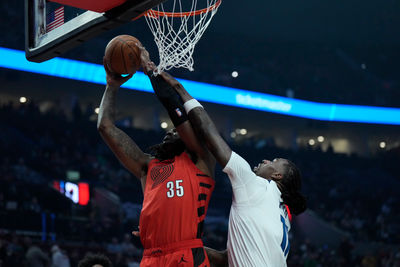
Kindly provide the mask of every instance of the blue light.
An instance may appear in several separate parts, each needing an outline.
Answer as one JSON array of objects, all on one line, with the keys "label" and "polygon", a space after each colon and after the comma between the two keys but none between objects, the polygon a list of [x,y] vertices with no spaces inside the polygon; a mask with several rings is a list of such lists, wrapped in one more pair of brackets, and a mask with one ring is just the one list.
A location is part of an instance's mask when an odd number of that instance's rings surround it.
[{"label": "blue light", "polygon": [[[178,79],[193,97],[203,101],[220,104],[281,114],[319,120],[382,124],[400,125],[400,108],[390,108],[367,106],[345,105],[340,104],[320,103],[294,99],[249,91],[209,84],[186,80]],[[35,63],[27,61],[23,51],[21,51],[0,47],[0,67],[47,75],[100,84],[105,84],[105,73],[102,65],[95,64],[60,58],[55,58],[42,63]],[[137,72],[123,87],[129,89],[153,93],[149,79],[142,72]]]}]

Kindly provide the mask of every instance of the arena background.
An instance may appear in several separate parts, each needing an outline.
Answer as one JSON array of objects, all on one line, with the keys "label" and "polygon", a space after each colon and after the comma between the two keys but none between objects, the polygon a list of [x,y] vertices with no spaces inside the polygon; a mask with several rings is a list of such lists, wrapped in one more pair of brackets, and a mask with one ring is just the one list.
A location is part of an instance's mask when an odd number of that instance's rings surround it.
[{"label": "arena background", "polygon": [[[139,184],[116,160],[97,134],[95,109],[99,104],[105,86],[4,68],[0,68],[1,87],[0,92],[0,266],[24,266],[31,241],[51,257],[51,246],[57,243],[69,258],[73,267],[88,251],[106,253],[117,266],[134,266],[141,258],[141,243],[129,233],[137,228],[142,196]],[[393,0],[379,1],[265,1],[254,3],[231,0],[224,2],[195,51],[195,72],[175,68],[171,72],[175,77],[298,99],[326,103],[349,104],[400,108],[400,2]],[[399,196],[400,128],[396,125],[321,121],[237,108],[202,102],[230,145],[254,165],[261,159],[279,156],[290,158],[299,165],[303,173],[303,190],[308,198],[309,211],[294,219],[291,235],[291,247],[288,266],[400,266]],[[118,122],[143,149],[160,141],[163,135],[162,122],[172,123],[153,94],[131,90],[121,89],[118,99]],[[142,19],[95,38],[63,55],[67,58],[101,64],[105,46],[110,39],[119,34],[130,34],[140,39],[157,63],[158,55],[151,33]],[[218,169],[216,189],[211,200],[204,239],[206,245],[220,250],[226,247],[227,224],[231,197],[230,185],[225,175]],[[4,1],[0,4],[1,20],[0,47],[24,50],[24,14],[22,1]],[[90,199],[87,205],[76,204],[64,195],[72,185],[89,186]],[[238,77],[231,76],[237,70]]]}]

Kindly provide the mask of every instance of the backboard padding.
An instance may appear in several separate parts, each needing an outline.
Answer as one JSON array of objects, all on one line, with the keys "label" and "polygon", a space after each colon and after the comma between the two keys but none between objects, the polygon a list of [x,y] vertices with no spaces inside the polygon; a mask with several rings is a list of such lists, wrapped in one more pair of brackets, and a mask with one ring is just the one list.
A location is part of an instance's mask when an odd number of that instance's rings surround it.
[{"label": "backboard padding", "polygon": [[49,1],[61,4],[62,5],[68,5],[82,9],[88,10],[101,13],[105,12],[109,10],[118,6],[122,5],[127,0],[112,0],[114,1],[106,0],[95,0],[97,1],[89,0],[78,0],[80,1],[72,0],[49,0]]},{"label": "backboard padding", "polygon": [[108,31],[121,25],[129,22],[138,17],[146,11],[164,1],[165,0],[128,0],[123,4],[103,13],[99,13],[91,11],[87,11],[57,28],[45,34],[44,19],[39,17],[41,11],[37,8],[39,0],[25,0],[25,47],[26,57],[29,61],[40,62],[59,56],[65,52],[102,33]]}]

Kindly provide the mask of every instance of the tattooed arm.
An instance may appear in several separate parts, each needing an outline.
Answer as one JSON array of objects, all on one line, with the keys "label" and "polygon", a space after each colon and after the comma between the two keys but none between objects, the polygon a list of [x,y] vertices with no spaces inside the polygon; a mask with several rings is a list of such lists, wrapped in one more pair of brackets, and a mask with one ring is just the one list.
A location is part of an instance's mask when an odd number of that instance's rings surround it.
[{"label": "tattooed arm", "polygon": [[154,91],[156,95],[165,108],[181,139],[184,143],[187,151],[191,159],[200,170],[214,179],[215,160],[214,156],[210,153],[201,140],[199,140],[195,133],[191,124],[188,119],[184,109],[182,100],[174,88],[178,86],[182,87],[181,83],[176,80],[176,79],[166,72],[162,72],[156,76],[152,74],[157,68],[155,64],[150,60],[150,56],[148,52],[144,47],[140,46],[141,52],[141,61],[144,73],[149,76]]},{"label": "tattooed arm", "polygon": [[141,180],[142,185],[142,189],[144,188],[147,170],[147,166],[150,160],[150,155],[144,153],[128,135],[114,125],[115,117],[116,96],[120,86],[132,77],[132,75],[125,77],[111,73],[108,69],[106,64],[104,64],[106,72],[107,85],[101,102],[97,124],[97,128],[103,139],[119,160],[127,169],[139,179]]}]

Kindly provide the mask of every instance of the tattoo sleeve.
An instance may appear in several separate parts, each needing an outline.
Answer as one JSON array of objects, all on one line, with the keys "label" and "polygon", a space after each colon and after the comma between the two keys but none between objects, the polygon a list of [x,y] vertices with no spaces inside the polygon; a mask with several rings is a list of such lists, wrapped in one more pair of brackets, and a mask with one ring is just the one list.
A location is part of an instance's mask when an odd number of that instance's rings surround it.
[{"label": "tattoo sleeve", "polygon": [[97,127],[103,139],[123,165],[135,175],[139,179],[147,173],[147,164],[149,159],[148,155],[143,153],[141,149],[137,145],[131,138],[114,124],[115,120],[116,109],[115,105],[118,88],[114,88],[107,86],[100,105]]}]

